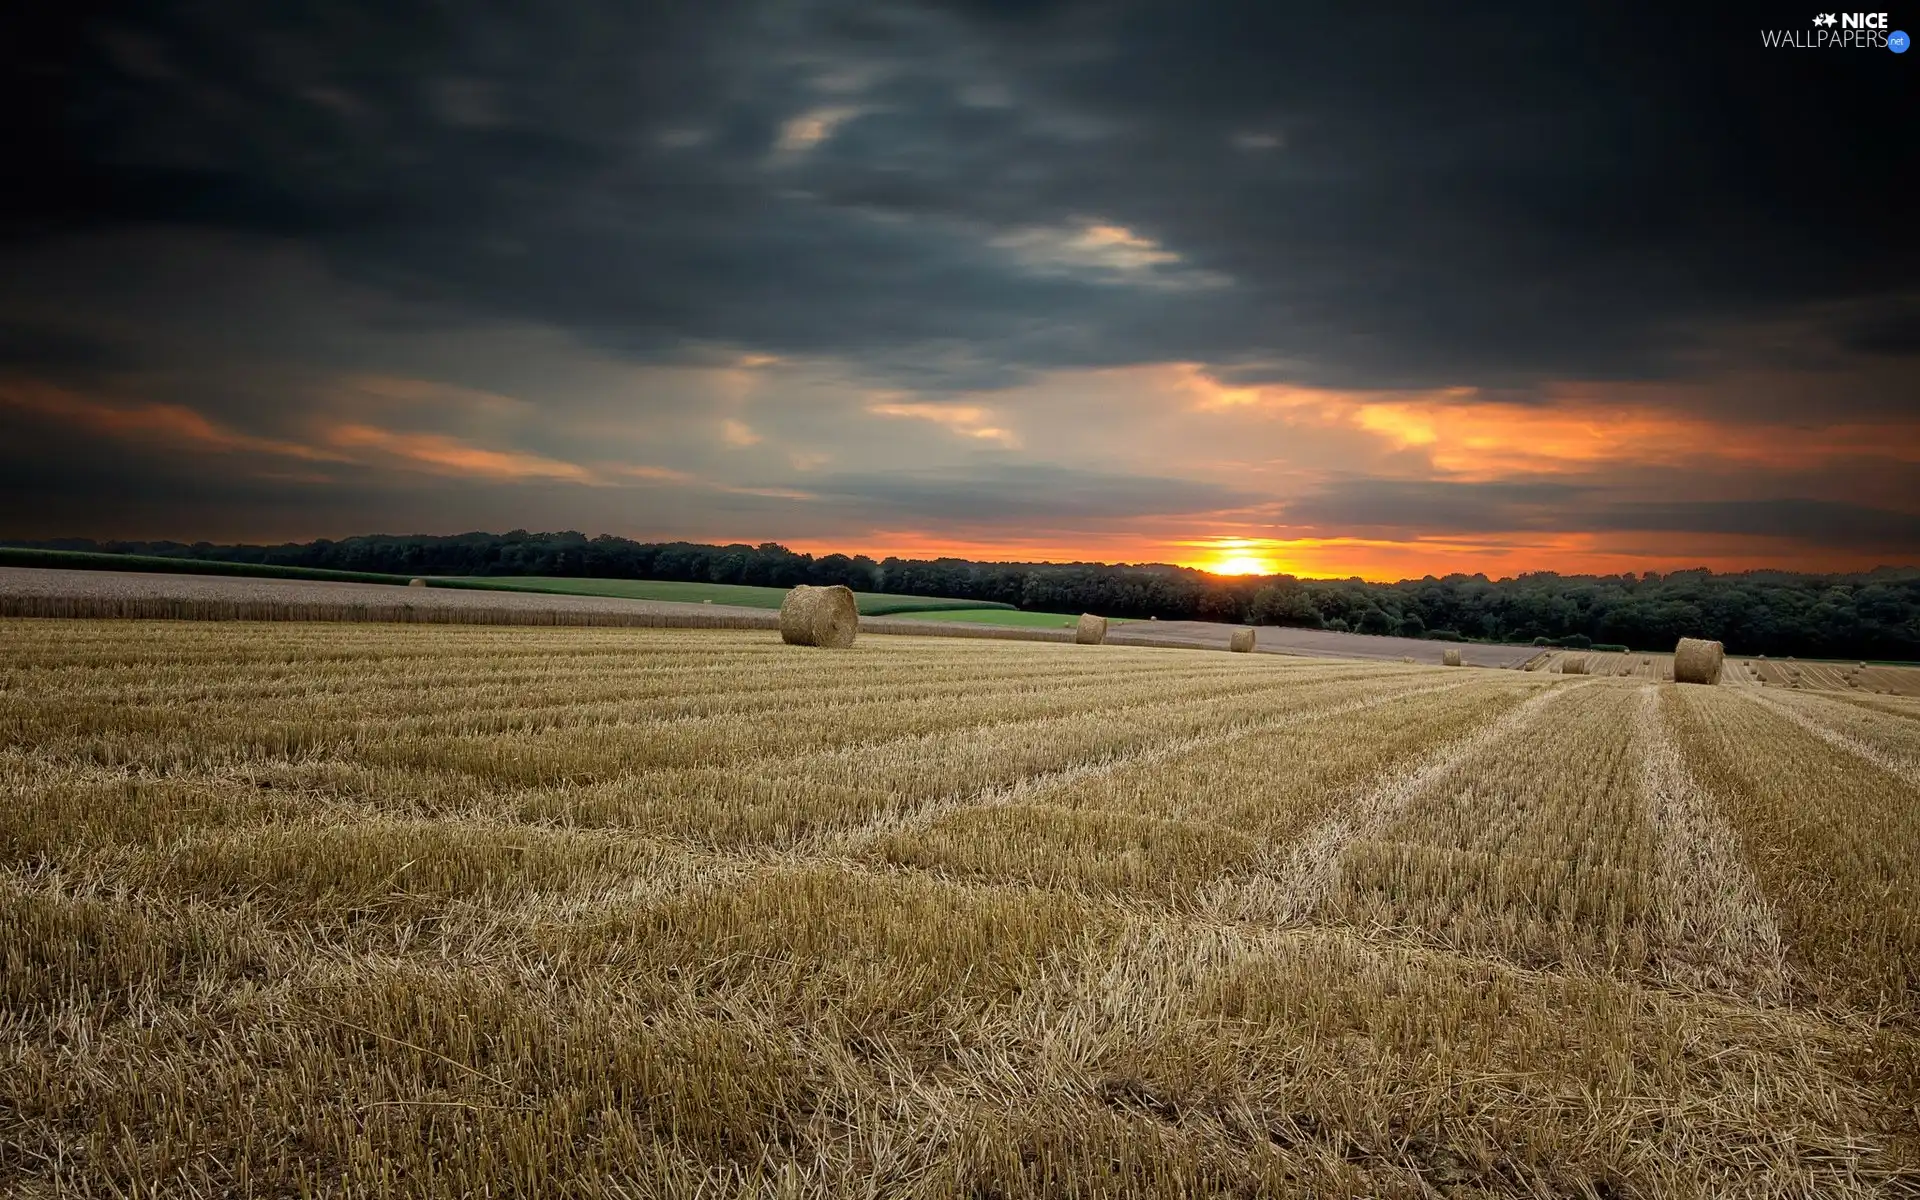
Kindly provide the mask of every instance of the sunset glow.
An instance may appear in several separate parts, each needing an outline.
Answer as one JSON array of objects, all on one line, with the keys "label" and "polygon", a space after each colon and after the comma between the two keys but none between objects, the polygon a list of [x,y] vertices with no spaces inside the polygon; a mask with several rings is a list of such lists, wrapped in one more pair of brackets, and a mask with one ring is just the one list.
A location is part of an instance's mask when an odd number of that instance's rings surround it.
[{"label": "sunset glow", "polygon": [[1215,561],[1201,568],[1213,574],[1231,576],[1249,576],[1276,574],[1277,568],[1270,561],[1248,556],[1238,556]]}]

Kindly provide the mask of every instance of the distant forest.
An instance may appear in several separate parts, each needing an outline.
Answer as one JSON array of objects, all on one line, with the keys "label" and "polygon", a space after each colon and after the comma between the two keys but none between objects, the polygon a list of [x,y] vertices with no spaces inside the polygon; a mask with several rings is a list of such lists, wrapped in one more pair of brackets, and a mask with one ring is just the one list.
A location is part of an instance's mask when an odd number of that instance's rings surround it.
[{"label": "distant forest", "polygon": [[788,587],[801,583],[844,584],[863,591],[1005,602],[1031,610],[1293,626],[1431,638],[1626,646],[1638,650],[1670,650],[1680,635],[1719,638],[1732,653],[1859,659],[1920,660],[1920,568],[1886,568],[1855,575],[1813,575],[1772,571],[1718,574],[1704,570],[1604,576],[1566,576],[1544,572],[1491,582],[1485,575],[1432,577],[1389,584],[1271,577],[1222,577],[1170,565],[999,563],[803,554],[779,545],[643,543],[619,537],[519,531],[448,536],[366,536],[271,546],[63,540],[0,544],[410,575],[524,575],[675,580]]}]

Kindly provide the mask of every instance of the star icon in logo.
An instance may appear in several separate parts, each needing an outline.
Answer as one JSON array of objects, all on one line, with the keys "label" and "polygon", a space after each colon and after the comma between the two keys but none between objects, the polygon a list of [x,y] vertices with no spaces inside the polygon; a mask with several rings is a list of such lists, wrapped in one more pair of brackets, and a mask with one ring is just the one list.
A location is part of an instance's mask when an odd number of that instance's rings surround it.
[{"label": "star icon in logo", "polygon": [[1832,13],[1817,14],[1811,22],[1816,26],[1822,26],[1831,27],[1837,23],[1836,15]]}]

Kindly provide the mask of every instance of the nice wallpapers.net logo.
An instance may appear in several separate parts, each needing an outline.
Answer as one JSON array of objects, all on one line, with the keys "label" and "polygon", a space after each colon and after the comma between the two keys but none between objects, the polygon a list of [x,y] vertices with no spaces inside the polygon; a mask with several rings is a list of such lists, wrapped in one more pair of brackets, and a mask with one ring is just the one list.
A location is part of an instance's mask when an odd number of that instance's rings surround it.
[{"label": "nice wallpapers.net logo", "polygon": [[1891,28],[1888,13],[1816,13],[1807,28],[1789,29],[1766,29],[1761,31],[1763,45],[1769,48],[1794,49],[1887,49],[1901,55],[1909,49],[1911,41],[1907,32]]}]

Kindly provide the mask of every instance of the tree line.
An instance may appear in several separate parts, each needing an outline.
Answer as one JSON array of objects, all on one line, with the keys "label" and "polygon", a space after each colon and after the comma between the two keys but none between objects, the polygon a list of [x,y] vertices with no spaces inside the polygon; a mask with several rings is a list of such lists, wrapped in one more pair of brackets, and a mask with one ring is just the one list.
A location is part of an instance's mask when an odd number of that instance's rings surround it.
[{"label": "tree line", "polygon": [[269,546],[75,539],[0,544],[410,575],[526,575],[667,580],[789,587],[802,583],[843,584],[861,591],[1001,602],[1032,610],[1278,625],[1446,639],[1621,645],[1641,650],[1668,650],[1681,635],[1717,638],[1735,654],[1901,660],[1920,660],[1920,569],[1881,568],[1869,573],[1820,575],[1772,571],[1717,574],[1705,570],[1593,576],[1538,572],[1495,581],[1478,574],[1385,583],[1269,577],[1223,577],[1167,564],[993,563],[800,553],[778,544],[643,543],[620,537],[516,530],[503,534],[365,536]]}]

